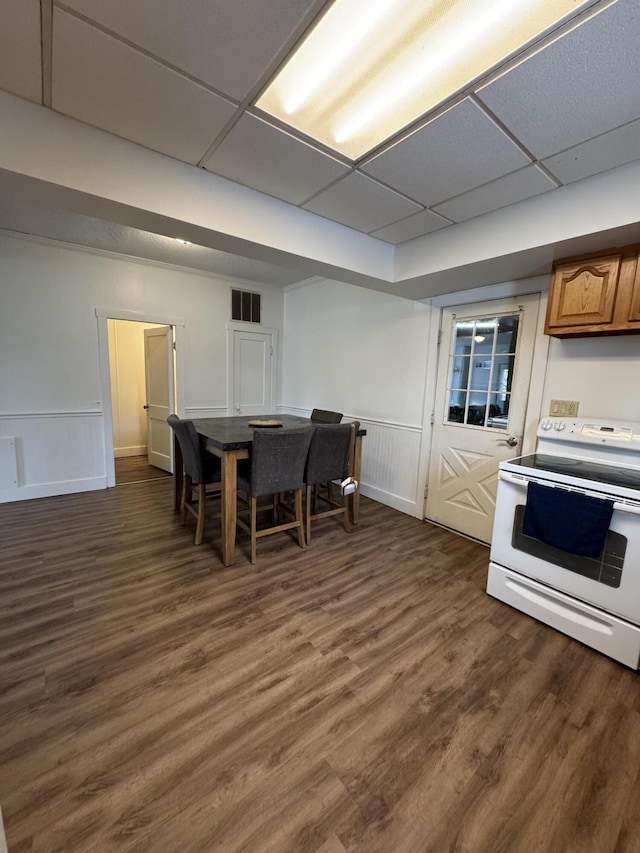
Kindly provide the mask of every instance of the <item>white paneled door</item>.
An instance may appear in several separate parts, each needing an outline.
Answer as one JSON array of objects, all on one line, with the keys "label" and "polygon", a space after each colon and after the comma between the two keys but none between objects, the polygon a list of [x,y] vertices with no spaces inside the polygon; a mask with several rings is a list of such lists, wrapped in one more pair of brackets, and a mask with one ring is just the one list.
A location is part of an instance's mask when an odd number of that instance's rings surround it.
[{"label": "white paneled door", "polygon": [[162,326],[144,330],[146,401],[148,461],[150,465],[172,473],[173,444],[170,428],[166,419],[175,409],[174,361],[173,356],[173,331],[171,326]]},{"label": "white paneled door", "polygon": [[539,301],[539,294],[443,310],[441,340],[433,430],[433,440],[424,517],[486,543],[490,541],[494,515],[499,461],[520,455],[530,383]]},{"label": "white paneled door", "polygon": [[231,333],[233,342],[233,374],[230,384],[232,390],[231,415],[255,415],[271,413],[273,409],[272,389],[273,385],[274,332],[257,332],[234,329]]}]

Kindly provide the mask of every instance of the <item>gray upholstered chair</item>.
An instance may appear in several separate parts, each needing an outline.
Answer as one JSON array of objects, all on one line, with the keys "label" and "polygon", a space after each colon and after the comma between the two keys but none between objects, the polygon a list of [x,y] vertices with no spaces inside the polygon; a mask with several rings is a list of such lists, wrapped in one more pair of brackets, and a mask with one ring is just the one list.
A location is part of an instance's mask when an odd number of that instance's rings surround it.
[{"label": "gray upholstered chair", "polygon": [[[180,418],[173,413],[167,419],[177,438],[183,458],[184,481],[181,502],[181,520],[185,524],[187,512],[197,519],[194,545],[201,544],[204,530],[207,498],[220,496],[221,490],[221,460],[216,456],[206,451],[192,421]],[[197,498],[194,505],[194,493]]]},{"label": "gray upholstered chair", "polygon": [[[305,466],[314,428],[310,426],[299,428],[254,430],[250,460],[238,464],[237,489],[248,494],[250,521],[248,525],[238,516],[237,525],[251,536],[251,564],[256,562],[256,539],[282,531],[297,529],[299,546],[305,549],[303,506],[303,491]],[[293,492],[293,520],[278,524],[279,495]],[[267,509],[273,512],[273,525],[257,530],[257,513]],[[268,507],[258,507],[258,497],[274,496]]]},{"label": "gray upholstered chair", "polygon": [[343,417],[342,413],[335,412],[327,410],[313,408],[311,415],[311,421],[315,423],[332,424],[339,424]]},{"label": "gray upholstered chair", "polygon": [[[330,483],[335,480],[341,481],[350,476],[352,470],[355,436],[359,427],[359,422],[340,424],[318,424],[315,429],[308,456],[305,473],[306,505],[305,517],[306,523],[306,539],[308,544],[311,538],[311,520],[342,514],[345,530],[351,530],[351,521],[346,500],[334,501],[330,489],[325,497],[315,487]],[[326,508],[317,512],[316,501],[322,501]]]}]

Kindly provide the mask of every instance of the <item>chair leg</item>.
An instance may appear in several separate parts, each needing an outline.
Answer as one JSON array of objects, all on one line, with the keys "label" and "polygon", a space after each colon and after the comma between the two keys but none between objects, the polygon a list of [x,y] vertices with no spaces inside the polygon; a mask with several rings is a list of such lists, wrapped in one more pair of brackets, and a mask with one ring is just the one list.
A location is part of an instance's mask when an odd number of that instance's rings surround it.
[{"label": "chair leg", "polygon": [[250,545],[251,553],[250,559],[252,565],[256,563],[256,543],[257,539],[256,535],[257,527],[257,498],[253,496],[250,496],[250,522],[251,534],[250,532],[251,541]]},{"label": "chair leg", "polygon": [[313,487],[307,484],[306,489],[306,510],[305,514],[306,534],[306,541],[309,545],[311,537],[311,526],[312,504]]},{"label": "chair leg", "polygon": [[197,485],[198,501],[198,506],[197,523],[195,537],[195,545],[200,545],[203,538],[205,520],[206,508],[206,485],[202,483]]},{"label": "chair leg", "polygon": [[295,496],[294,500],[295,504],[295,518],[299,525],[298,528],[298,541],[301,548],[305,549],[306,547],[304,525],[302,488],[295,491]]},{"label": "chair leg", "polygon": [[187,504],[192,504],[192,481],[190,476],[185,474],[183,481],[183,490],[181,502],[181,522],[183,526],[186,522],[187,510]]}]

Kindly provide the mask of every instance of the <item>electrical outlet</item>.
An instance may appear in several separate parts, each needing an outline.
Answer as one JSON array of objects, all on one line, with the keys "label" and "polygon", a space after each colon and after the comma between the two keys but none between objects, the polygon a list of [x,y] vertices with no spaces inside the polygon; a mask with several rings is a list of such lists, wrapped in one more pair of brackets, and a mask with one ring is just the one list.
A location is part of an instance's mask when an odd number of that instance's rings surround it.
[{"label": "electrical outlet", "polygon": [[578,417],[579,401],[563,400],[551,400],[549,413],[551,416]]}]

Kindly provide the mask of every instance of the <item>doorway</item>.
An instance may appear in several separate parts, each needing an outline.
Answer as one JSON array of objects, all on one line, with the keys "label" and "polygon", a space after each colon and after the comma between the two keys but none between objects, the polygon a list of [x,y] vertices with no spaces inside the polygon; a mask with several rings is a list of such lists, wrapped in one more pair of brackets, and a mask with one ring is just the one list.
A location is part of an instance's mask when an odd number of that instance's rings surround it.
[{"label": "doorway", "polygon": [[520,455],[523,439],[540,305],[540,294],[529,295],[443,309],[441,321],[441,340],[438,363],[431,449],[424,513],[425,518],[482,542],[490,543],[500,461]]},{"label": "doorway", "polygon": [[[182,386],[183,369],[181,355],[185,320],[150,314],[146,315],[115,309],[96,309],[101,386],[104,412],[104,443],[106,486],[111,487],[121,483],[160,478],[170,475],[173,465],[173,445],[170,428],[166,422],[167,415],[174,411],[183,416],[176,402],[176,389]],[[113,392],[114,383],[120,386],[119,395]],[[136,338],[131,349],[127,337]],[[121,321],[126,321],[126,325],[113,326]],[[121,333],[114,336],[113,329]]]},{"label": "doorway", "polygon": [[108,319],[109,358],[115,477],[116,485],[154,479],[171,475],[170,439],[166,418],[173,410],[174,385],[173,368],[173,327],[128,320]]}]

